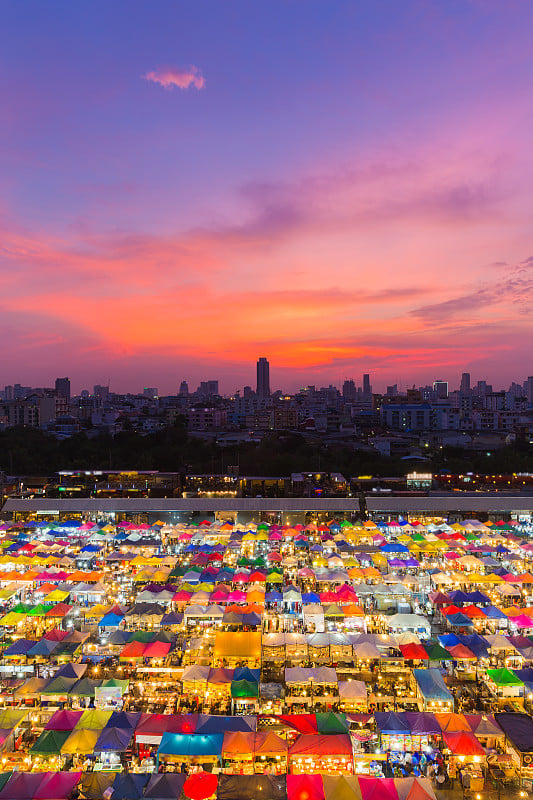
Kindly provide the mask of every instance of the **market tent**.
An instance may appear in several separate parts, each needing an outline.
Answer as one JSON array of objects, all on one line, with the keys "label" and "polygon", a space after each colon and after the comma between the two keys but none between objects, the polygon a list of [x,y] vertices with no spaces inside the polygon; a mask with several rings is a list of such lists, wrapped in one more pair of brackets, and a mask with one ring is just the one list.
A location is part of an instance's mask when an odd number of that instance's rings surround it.
[{"label": "market tent", "polygon": [[432,669],[413,669],[413,675],[418,685],[420,691],[426,700],[452,702],[453,704],[453,696],[446,685],[442,676],[439,670],[431,668]]},{"label": "market tent", "polygon": [[46,725],[44,730],[63,731],[72,731],[81,717],[83,713],[81,710],[64,709],[58,709],[52,716]]},{"label": "market tent", "polygon": [[533,752],[533,720],[529,714],[521,713],[504,712],[495,714],[495,719],[497,723],[502,729],[514,747],[521,753],[529,753]]},{"label": "market tent", "polygon": [[167,773],[151,775],[144,791],[143,800],[174,800],[180,797],[187,776],[183,774]]},{"label": "market tent", "polygon": [[61,749],[61,753],[76,754],[76,753],[83,754],[93,753],[99,734],[97,730],[74,729],[64,743]]},{"label": "market tent", "polygon": [[[307,774],[297,775],[289,774],[286,778],[287,796],[288,800],[324,800],[324,790],[321,774]],[[229,800],[229,798],[220,798],[220,794],[217,800]],[[232,800],[237,800],[237,798],[232,798]]]},{"label": "market tent", "polygon": [[492,715],[470,714],[464,714],[473,733],[478,737],[501,737],[505,735],[500,727],[497,723]]},{"label": "market tent", "polygon": [[349,735],[345,734],[336,734],[332,735],[324,734],[300,734],[294,742],[289,747],[288,753],[290,757],[301,756],[316,756],[321,757],[333,755],[343,755],[352,756],[352,747]]},{"label": "market tent", "polygon": [[317,731],[324,734],[342,733],[348,733],[349,729],[349,725],[345,713],[323,712],[318,712],[315,714]]},{"label": "market tent", "polygon": [[247,754],[253,756],[255,735],[253,732],[226,732],[223,737],[222,754],[224,758],[229,758]]},{"label": "market tent", "polygon": [[204,800],[216,794],[218,783],[218,775],[211,773],[202,771],[188,776],[183,787],[183,794],[191,800]]},{"label": "market tent", "polygon": [[62,800],[70,797],[72,792],[79,782],[82,776],[82,772],[67,772],[61,771],[57,772],[40,773],[41,782],[37,790],[33,795],[33,800]]},{"label": "market tent", "polygon": [[35,755],[46,756],[59,755],[64,744],[67,739],[71,734],[71,730],[45,730],[39,737],[30,749],[30,754]]},{"label": "market tent", "polygon": [[147,773],[118,773],[115,778],[113,784],[113,791],[112,796],[113,800],[141,800],[145,788],[151,776]]},{"label": "market tent", "polygon": [[126,712],[121,710],[119,711],[114,711],[106,724],[106,728],[112,727],[135,730],[140,720],[141,716],[141,712]]},{"label": "market tent", "polygon": [[363,702],[367,702],[367,687],[365,681],[353,680],[346,681],[338,681],[338,689],[341,700],[357,700]]},{"label": "market tent", "polygon": [[524,684],[522,680],[511,670],[504,667],[505,668],[493,669],[487,669],[487,674],[490,680],[498,686],[523,686]]},{"label": "market tent", "polygon": [[196,733],[209,734],[214,733],[223,735],[226,731],[255,731],[257,724],[257,717],[254,715],[243,715],[233,716],[213,715],[199,714],[196,725]]},{"label": "market tent", "polygon": [[0,800],[31,800],[35,795],[45,775],[50,773],[41,773],[13,772],[0,792]]},{"label": "market tent", "polygon": [[255,733],[254,746],[254,751],[256,756],[264,756],[271,757],[279,755],[279,756],[286,757],[288,749],[288,743],[278,735],[272,732]]},{"label": "market tent", "polygon": [[378,730],[383,734],[410,734],[410,726],[407,718],[405,712],[375,712],[374,716]]},{"label": "market tent", "polygon": [[[272,800],[287,800],[287,795],[294,800],[323,800],[324,796],[322,792],[314,794],[303,794],[294,781],[288,781],[292,778],[305,778],[310,776],[277,776],[257,774],[249,776],[245,775],[229,775],[221,774],[218,778],[217,800],[256,800],[262,797]],[[289,789],[289,782],[292,786],[292,795]],[[321,776],[312,776],[319,779]]]},{"label": "market tent", "polygon": [[322,777],[325,800],[361,800],[362,797],[358,779],[356,776],[329,775],[323,775]]},{"label": "market tent", "polygon": [[92,730],[99,731],[105,727],[113,712],[111,710],[99,709],[89,709],[85,710],[78,721],[75,726],[75,730]]},{"label": "market tent", "polygon": [[463,714],[450,712],[451,713],[435,713],[435,717],[443,733],[457,732],[466,731],[471,732],[467,720]]},{"label": "market tent", "polygon": [[430,780],[426,778],[410,777],[406,778],[399,778],[394,780],[395,785],[398,793],[399,800],[436,800],[436,796]]},{"label": "market tent", "polygon": [[398,794],[393,778],[376,778],[361,776],[359,778],[362,800],[398,800]]},{"label": "market tent", "polygon": [[231,686],[231,698],[253,698],[259,696],[259,685],[256,681],[239,680],[237,681],[232,681]]},{"label": "market tent", "polygon": [[441,733],[441,728],[433,713],[427,712],[406,712],[405,715],[410,727],[411,733],[417,735],[437,735]]},{"label": "market tent", "polygon": [[125,752],[128,748],[134,732],[132,728],[105,727],[101,732],[94,747],[95,752],[107,751],[120,752]]},{"label": "market tent", "polygon": [[451,751],[453,755],[462,756],[476,756],[485,757],[485,751],[478,741],[475,735],[470,731],[462,730],[464,731],[443,732],[443,738],[446,745]]},{"label": "market tent", "polygon": [[214,734],[179,734],[164,732],[158,750],[158,756],[163,755],[174,755],[192,757],[217,756],[221,755],[224,736],[222,733]]},{"label": "market tent", "polygon": [[259,660],[261,655],[261,631],[238,632],[217,631],[215,639],[213,654],[214,659],[232,658],[241,660],[250,658]]}]

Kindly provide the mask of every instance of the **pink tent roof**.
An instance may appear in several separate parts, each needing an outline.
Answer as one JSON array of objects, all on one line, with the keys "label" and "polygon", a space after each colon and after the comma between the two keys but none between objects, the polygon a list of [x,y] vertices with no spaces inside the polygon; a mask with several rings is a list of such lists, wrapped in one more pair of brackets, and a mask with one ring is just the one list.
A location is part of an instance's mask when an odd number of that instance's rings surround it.
[{"label": "pink tent roof", "polygon": [[37,791],[33,796],[34,800],[59,800],[62,798],[68,798],[82,777],[82,771],[77,772],[49,772],[40,774],[41,782]]},{"label": "pink tent roof", "polygon": [[361,790],[362,800],[398,800],[398,794],[393,778],[382,778],[378,779],[370,777],[362,776],[359,779],[359,785]]}]

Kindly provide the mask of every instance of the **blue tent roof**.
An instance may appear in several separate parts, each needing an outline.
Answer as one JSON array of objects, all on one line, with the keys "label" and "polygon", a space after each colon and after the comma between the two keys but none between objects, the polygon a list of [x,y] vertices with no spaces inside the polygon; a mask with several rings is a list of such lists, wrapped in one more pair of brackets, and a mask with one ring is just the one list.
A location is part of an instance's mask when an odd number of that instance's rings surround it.
[{"label": "blue tent roof", "polygon": [[25,655],[29,650],[35,646],[37,642],[34,640],[23,639],[19,639],[11,644],[11,645],[5,649],[2,656],[10,656]]},{"label": "blue tent roof", "polygon": [[272,592],[267,592],[265,595],[265,601],[268,602],[278,602],[282,601],[283,597],[281,593],[276,591],[270,591]]},{"label": "blue tent roof", "polygon": [[460,644],[460,639],[456,634],[452,633],[447,633],[449,634],[444,634],[437,636],[442,646],[446,648]]},{"label": "blue tent roof", "polygon": [[467,647],[478,657],[488,657],[489,646],[485,639],[477,633],[472,633],[474,634],[464,635],[459,637],[461,643]]},{"label": "blue tent roof", "polygon": [[448,593],[448,597],[452,600],[454,604],[461,603],[467,603],[471,602],[468,594],[467,594],[461,590],[455,590]]},{"label": "blue tent roof", "polygon": [[474,627],[474,622],[467,615],[460,613],[456,613],[458,614],[448,615],[447,620],[448,624],[455,627]]},{"label": "blue tent roof", "polygon": [[113,783],[113,800],[140,800],[143,796],[143,792],[150,778],[150,774],[146,773],[126,773],[122,774],[118,773]]},{"label": "blue tent roof", "polygon": [[404,712],[375,712],[374,715],[377,727],[382,734],[390,734],[401,733],[410,734],[410,724]]},{"label": "blue tent roof", "polygon": [[123,620],[125,616],[120,616],[112,613],[108,613],[98,622],[98,627],[118,627]]},{"label": "blue tent roof", "polygon": [[51,641],[44,639],[39,640],[31,649],[27,651],[26,655],[32,656],[42,656],[46,657],[50,655],[56,648],[61,643],[57,642]]},{"label": "blue tent roof", "polygon": [[320,603],[320,596],[315,593],[312,592],[302,593],[302,601],[304,604],[307,603],[311,604]]},{"label": "blue tent roof", "polygon": [[409,553],[408,547],[404,545],[396,542],[391,542],[386,544],[381,548],[381,552],[388,553]]},{"label": "blue tent roof", "polygon": [[164,732],[158,750],[158,755],[176,755],[193,757],[204,756],[216,756],[221,755],[224,733],[197,734],[180,734]]},{"label": "blue tent roof", "polygon": [[240,667],[235,669],[233,679],[234,681],[245,680],[253,682],[260,682],[260,669],[251,669],[247,667]]},{"label": "blue tent roof", "polygon": [[94,748],[95,752],[108,751],[123,752],[127,750],[134,732],[133,728],[105,727],[101,732],[97,740]]},{"label": "blue tent roof", "polygon": [[440,672],[438,669],[420,669],[418,668],[413,670],[413,674],[422,693],[426,700],[430,700],[453,701],[453,696],[448,689]]},{"label": "blue tent roof", "polygon": [[476,590],[467,594],[469,602],[474,604],[479,603],[490,603],[490,598],[479,590]]},{"label": "blue tent roof", "polygon": [[256,731],[257,717],[249,715],[229,716],[199,714],[196,727],[196,733],[223,733],[227,731],[237,732],[236,731],[246,732]]},{"label": "blue tent roof", "polygon": [[491,605],[484,608],[483,611],[489,619],[494,619],[508,619],[507,618],[503,611],[495,606]]}]

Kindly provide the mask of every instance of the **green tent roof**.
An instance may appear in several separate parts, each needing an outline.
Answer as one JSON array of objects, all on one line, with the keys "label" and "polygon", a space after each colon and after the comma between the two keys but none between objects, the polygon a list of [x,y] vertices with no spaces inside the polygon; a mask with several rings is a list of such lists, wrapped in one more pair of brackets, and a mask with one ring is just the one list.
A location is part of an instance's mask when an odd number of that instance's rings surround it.
[{"label": "green tent roof", "polygon": [[62,747],[66,740],[71,734],[70,730],[65,731],[45,730],[30,749],[30,753],[33,755],[44,755],[46,756],[59,755]]},{"label": "green tent roof", "polygon": [[513,671],[506,668],[501,668],[497,669],[488,669],[487,674],[494,683],[499,686],[522,686],[525,684],[516,675]]},{"label": "green tent roof", "polygon": [[343,734],[348,733],[349,727],[345,713],[340,713],[327,712],[323,713],[315,713],[318,733],[323,734]]},{"label": "green tent roof", "polygon": [[257,682],[245,680],[232,681],[231,686],[231,696],[235,698],[247,698],[258,697],[259,691],[259,685]]},{"label": "green tent roof", "polygon": [[423,646],[428,655],[428,659],[433,661],[448,660],[452,658],[451,654],[443,647],[439,643],[433,642]]},{"label": "green tent roof", "polygon": [[32,608],[26,613],[31,616],[45,616],[47,612],[53,608],[53,604],[45,605],[40,603]]}]

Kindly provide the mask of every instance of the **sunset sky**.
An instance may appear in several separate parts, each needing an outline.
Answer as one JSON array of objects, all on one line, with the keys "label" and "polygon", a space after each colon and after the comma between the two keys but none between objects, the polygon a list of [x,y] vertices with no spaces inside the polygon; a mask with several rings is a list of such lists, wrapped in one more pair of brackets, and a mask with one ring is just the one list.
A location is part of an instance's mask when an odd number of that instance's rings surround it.
[{"label": "sunset sky", "polygon": [[219,379],[223,393],[255,381],[255,362],[260,355],[270,358],[272,388],[291,390],[308,383],[327,385],[370,372],[376,390],[396,381],[406,386],[441,378],[456,386],[463,369],[500,387],[533,374],[533,64],[531,0],[293,0],[99,1],[28,0],[3,4],[0,13],[0,257],[2,350],[0,384],[49,385],[56,376],[69,375],[75,391],[108,381],[116,392],[157,385],[162,393],[176,392],[182,378],[194,389],[200,380]]}]

